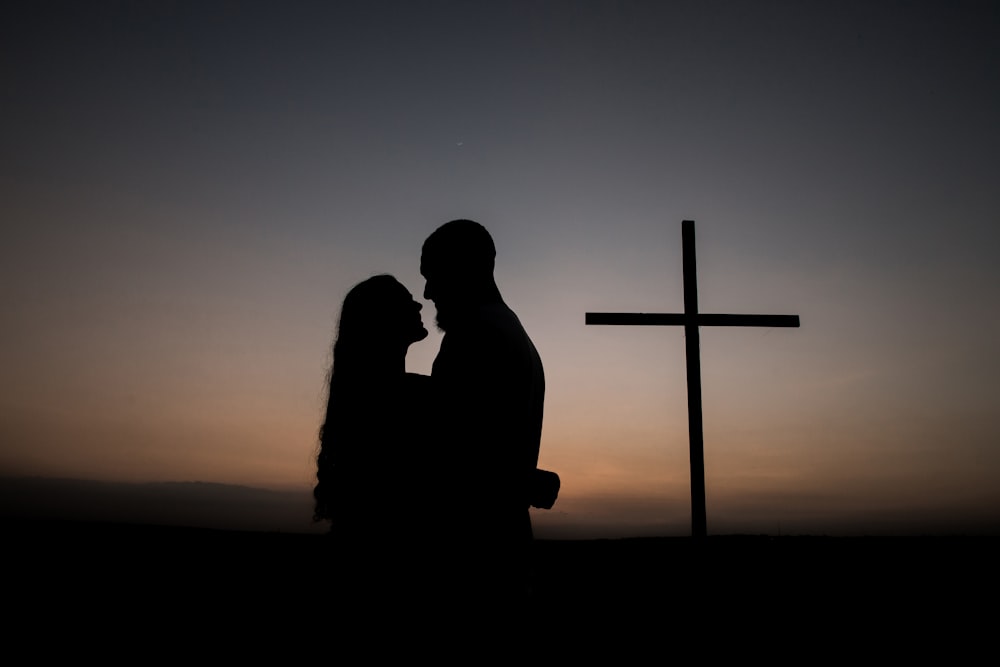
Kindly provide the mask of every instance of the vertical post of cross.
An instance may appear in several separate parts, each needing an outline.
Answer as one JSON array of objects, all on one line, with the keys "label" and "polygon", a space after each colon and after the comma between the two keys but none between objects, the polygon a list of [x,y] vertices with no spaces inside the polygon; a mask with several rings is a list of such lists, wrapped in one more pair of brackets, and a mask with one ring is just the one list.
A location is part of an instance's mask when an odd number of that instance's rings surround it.
[{"label": "vertical post of cross", "polygon": [[694,220],[683,220],[682,226],[683,277],[687,382],[688,388],[688,412],[690,448],[690,485],[692,516],[692,537],[705,537],[707,533],[706,502],[703,435],[700,358],[700,340],[698,316],[698,304]]}]

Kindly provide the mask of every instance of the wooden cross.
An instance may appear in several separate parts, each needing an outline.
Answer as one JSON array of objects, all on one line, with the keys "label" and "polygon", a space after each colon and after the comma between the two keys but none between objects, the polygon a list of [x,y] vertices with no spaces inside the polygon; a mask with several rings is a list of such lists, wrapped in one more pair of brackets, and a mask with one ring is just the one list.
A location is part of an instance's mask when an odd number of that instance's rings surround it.
[{"label": "wooden cross", "polygon": [[686,362],[688,393],[692,520],[692,536],[703,537],[707,536],[701,392],[699,326],[735,326],[800,327],[798,315],[710,314],[698,312],[694,225],[693,220],[683,220],[682,228],[684,312],[661,314],[637,313],[586,313],[586,325],[685,326]]}]

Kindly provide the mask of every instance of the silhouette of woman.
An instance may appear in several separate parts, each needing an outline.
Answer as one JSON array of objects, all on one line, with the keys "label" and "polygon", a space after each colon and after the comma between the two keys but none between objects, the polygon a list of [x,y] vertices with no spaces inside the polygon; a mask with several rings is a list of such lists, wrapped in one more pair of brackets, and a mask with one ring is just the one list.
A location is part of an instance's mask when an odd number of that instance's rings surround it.
[{"label": "silhouette of woman", "polygon": [[[420,427],[430,401],[430,377],[405,372],[405,357],[410,345],[427,337],[420,314],[422,306],[392,275],[376,275],[351,288],[343,302],[329,375],[327,409],[320,433],[314,515],[315,521],[329,521],[338,559],[359,574],[374,575],[384,585],[395,585],[418,557],[412,548],[427,534],[429,473],[435,466]],[[373,571],[373,563],[385,563],[388,558],[395,561],[391,572]]]}]

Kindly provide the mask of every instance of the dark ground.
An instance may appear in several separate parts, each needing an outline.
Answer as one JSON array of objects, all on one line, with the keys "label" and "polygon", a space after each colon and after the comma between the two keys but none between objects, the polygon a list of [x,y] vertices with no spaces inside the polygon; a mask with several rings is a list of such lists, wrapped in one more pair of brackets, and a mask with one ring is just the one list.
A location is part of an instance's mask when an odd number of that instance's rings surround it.
[{"label": "dark ground", "polygon": [[198,639],[226,652],[268,641],[348,641],[377,632],[379,651],[419,651],[413,637],[424,647],[456,637],[471,642],[465,630],[506,622],[531,639],[534,651],[546,646],[562,655],[608,648],[648,651],[793,655],[805,646],[832,653],[862,651],[869,657],[939,656],[954,659],[992,642],[1000,621],[997,572],[1000,537],[870,537],[862,538],[725,536],[578,541],[538,541],[535,545],[535,587],[531,600],[487,609],[450,609],[444,600],[403,601],[380,598],[345,606],[336,593],[338,575],[323,535],[241,532],[97,523],[4,521],[5,608],[15,611],[11,637],[27,637],[55,649],[90,645],[96,636],[115,637],[104,650],[126,637],[142,637],[165,649]]}]

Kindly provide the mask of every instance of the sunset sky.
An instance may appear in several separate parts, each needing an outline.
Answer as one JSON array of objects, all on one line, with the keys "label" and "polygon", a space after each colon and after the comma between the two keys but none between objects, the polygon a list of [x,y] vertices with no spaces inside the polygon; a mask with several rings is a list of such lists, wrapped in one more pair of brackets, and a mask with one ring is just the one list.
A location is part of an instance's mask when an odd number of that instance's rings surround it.
[{"label": "sunset sky", "polygon": [[[827,533],[1000,532],[1000,4],[993,2],[520,2],[6,2],[0,23],[0,299],[0,474],[131,482],[200,481],[309,492],[339,303],[351,286],[375,273],[392,273],[420,299],[419,253],[424,237],[448,219],[467,217],[483,223],[496,238],[498,285],[534,340],[546,366],[547,396],[540,465],[562,475],[563,492],[553,510],[534,513],[538,536],[684,535],[690,527],[684,336],[680,328],[584,326],[587,311],[681,312],[681,220],[695,219],[702,312],[798,314],[801,329],[705,328],[701,331],[708,533]],[[410,349],[408,370],[428,374],[440,340],[427,302],[428,339]]]}]

